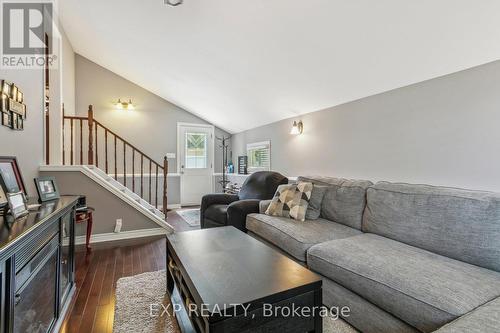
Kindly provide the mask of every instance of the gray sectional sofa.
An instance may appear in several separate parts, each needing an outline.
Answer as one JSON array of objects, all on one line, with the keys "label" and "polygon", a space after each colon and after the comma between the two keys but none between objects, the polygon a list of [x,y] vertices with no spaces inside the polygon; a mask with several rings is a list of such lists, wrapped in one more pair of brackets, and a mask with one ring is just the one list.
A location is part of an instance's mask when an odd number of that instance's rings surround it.
[{"label": "gray sectional sofa", "polygon": [[324,303],[328,306],[350,306],[351,312],[345,320],[362,332],[489,332],[500,332],[500,194],[440,187],[382,182],[375,184],[368,181],[347,180],[334,178],[312,178],[300,177],[299,179],[328,187],[321,205],[320,219],[302,222],[264,215],[268,202],[261,202],[261,214],[252,214],[247,217],[246,226],[249,233],[275,247],[297,261],[323,276]]}]

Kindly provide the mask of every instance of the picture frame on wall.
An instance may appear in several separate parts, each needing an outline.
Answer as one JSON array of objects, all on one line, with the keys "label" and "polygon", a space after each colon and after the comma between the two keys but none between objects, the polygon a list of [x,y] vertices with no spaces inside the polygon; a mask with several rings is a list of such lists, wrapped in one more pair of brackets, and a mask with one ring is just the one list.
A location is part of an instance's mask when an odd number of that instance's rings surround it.
[{"label": "picture frame on wall", "polygon": [[26,120],[27,116],[27,111],[26,106],[25,104],[21,105],[23,106],[22,111],[22,119],[25,120]]},{"label": "picture frame on wall", "polygon": [[24,94],[14,83],[10,83],[5,80],[0,80],[0,122],[2,125],[14,130],[22,131],[24,128],[24,123],[27,118],[27,107],[24,103]]},{"label": "picture frame on wall", "polygon": [[13,84],[12,83],[10,90],[10,98],[15,100],[16,98],[17,100],[18,91],[18,87]]},{"label": "picture frame on wall", "polygon": [[6,113],[2,113],[2,125],[9,127],[12,127],[12,114],[9,112],[4,112]]},{"label": "picture frame on wall", "polygon": [[8,99],[7,95],[6,95],[2,93],[1,95],[0,102],[0,112],[9,112],[8,107]]},{"label": "picture frame on wall", "polygon": [[51,200],[59,199],[60,196],[56,181],[54,177],[39,177],[34,179],[40,202],[43,202]]},{"label": "picture frame on wall", "polygon": [[14,193],[21,192],[27,195],[26,189],[21,172],[18,165],[16,157],[0,157],[0,186],[4,186],[3,187],[7,195],[9,193]]},{"label": "picture frame on wall", "polygon": [[12,117],[11,128],[15,130],[19,129],[18,128],[18,121],[19,115],[15,113],[12,113]]},{"label": "picture frame on wall", "polygon": [[18,115],[17,124],[17,130],[23,130],[24,128],[24,121],[21,115]]},{"label": "picture frame on wall", "polygon": [[11,84],[4,80],[1,80],[1,86],[0,88],[2,93],[8,97],[10,97],[11,88]]}]

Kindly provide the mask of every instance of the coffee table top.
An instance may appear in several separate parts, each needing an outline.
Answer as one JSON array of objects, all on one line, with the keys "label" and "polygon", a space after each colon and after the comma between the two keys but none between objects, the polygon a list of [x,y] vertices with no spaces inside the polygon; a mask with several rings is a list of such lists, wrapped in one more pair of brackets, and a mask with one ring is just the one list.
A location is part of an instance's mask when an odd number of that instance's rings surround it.
[{"label": "coffee table top", "polygon": [[176,233],[167,236],[168,240],[169,252],[180,261],[181,269],[186,273],[188,281],[196,291],[201,302],[209,307],[230,308],[230,304],[244,304],[264,302],[274,303],[321,287],[321,277],[268,246],[233,227],[220,227],[208,229]]}]

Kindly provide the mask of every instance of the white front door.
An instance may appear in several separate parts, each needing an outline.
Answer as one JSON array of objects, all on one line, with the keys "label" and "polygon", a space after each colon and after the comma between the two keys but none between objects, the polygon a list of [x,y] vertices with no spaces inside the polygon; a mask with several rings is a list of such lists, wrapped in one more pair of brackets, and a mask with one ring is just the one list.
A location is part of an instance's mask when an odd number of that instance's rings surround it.
[{"label": "white front door", "polygon": [[204,125],[188,124],[178,123],[178,169],[181,175],[180,194],[182,206],[200,205],[202,196],[213,192],[213,188],[212,184],[213,174],[214,138],[214,127],[210,125]]}]

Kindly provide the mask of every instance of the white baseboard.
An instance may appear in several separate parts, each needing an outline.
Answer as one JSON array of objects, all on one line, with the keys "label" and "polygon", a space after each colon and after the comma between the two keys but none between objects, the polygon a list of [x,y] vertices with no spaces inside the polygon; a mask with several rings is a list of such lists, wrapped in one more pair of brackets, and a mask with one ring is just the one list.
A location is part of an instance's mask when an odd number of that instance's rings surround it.
[{"label": "white baseboard", "polygon": [[181,208],[181,204],[171,204],[166,206],[168,207],[166,208],[171,209],[179,209]]},{"label": "white baseboard", "polygon": [[[91,235],[90,243],[97,243],[113,241],[129,239],[140,238],[161,235],[165,235],[169,233],[168,230],[161,228],[154,228],[150,229],[144,229],[129,231],[125,231],[118,233],[107,233],[95,234]],[[86,238],[85,234],[84,236],[75,236],[75,244],[80,245],[85,244]]]}]

